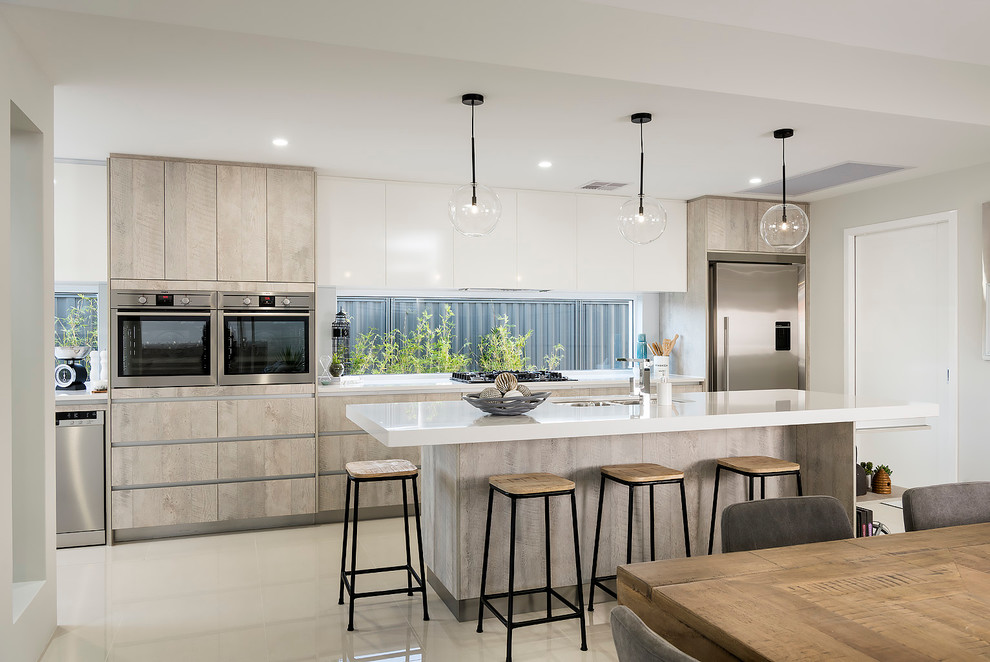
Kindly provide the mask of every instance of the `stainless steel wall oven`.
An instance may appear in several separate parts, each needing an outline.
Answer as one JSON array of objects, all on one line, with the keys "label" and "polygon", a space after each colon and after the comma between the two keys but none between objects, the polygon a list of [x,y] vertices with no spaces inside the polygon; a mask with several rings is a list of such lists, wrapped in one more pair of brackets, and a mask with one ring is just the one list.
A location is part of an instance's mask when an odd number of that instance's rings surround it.
[{"label": "stainless steel wall oven", "polygon": [[111,292],[111,319],[115,347],[111,354],[111,387],[127,387],[213,386],[217,384],[216,331],[218,317],[216,292],[187,292],[118,290]]},{"label": "stainless steel wall oven", "polygon": [[220,385],[310,383],[315,381],[314,358],[315,336],[314,294],[310,293],[228,293],[221,294],[220,301],[221,316],[220,327],[222,352],[219,364],[219,381]]}]

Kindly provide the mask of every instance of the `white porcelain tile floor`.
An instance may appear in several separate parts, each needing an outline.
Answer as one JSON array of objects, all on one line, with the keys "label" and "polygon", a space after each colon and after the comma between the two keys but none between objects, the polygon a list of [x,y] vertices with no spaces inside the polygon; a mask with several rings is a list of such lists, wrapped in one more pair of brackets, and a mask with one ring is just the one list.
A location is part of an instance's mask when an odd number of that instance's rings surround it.
[{"label": "white porcelain tile floor", "polygon": [[[475,633],[475,623],[458,623],[433,591],[429,591],[430,622],[423,622],[420,596],[398,595],[357,600],[354,632],[346,632],[348,605],[337,605],[342,524],[331,524],[312,527],[58,550],[58,628],[42,662],[153,662],[410,661],[499,662],[505,657],[505,630],[495,619],[486,619],[484,634]],[[513,657],[515,661],[600,662],[617,660],[607,618],[615,603],[607,601],[588,614],[588,652],[581,652],[578,621],[526,627],[514,633]],[[358,567],[405,562],[400,519],[361,522]],[[398,573],[380,576],[362,576],[362,590],[401,585],[405,577]]]}]

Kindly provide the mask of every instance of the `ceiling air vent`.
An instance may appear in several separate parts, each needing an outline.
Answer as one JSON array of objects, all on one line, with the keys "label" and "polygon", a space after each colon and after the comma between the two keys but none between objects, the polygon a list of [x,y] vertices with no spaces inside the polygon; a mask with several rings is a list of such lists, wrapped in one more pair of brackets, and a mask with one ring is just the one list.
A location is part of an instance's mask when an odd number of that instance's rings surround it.
[{"label": "ceiling air vent", "polygon": [[[855,162],[846,162],[819,170],[788,177],[787,182],[787,190],[788,196],[798,196],[906,169],[906,167]],[[741,193],[776,195],[781,195],[781,180],[775,181],[741,191]]]},{"label": "ceiling air vent", "polygon": [[627,183],[622,183],[601,181],[593,180],[579,187],[579,189],[585,190],[608,191],[613,191],[628,185]]}]

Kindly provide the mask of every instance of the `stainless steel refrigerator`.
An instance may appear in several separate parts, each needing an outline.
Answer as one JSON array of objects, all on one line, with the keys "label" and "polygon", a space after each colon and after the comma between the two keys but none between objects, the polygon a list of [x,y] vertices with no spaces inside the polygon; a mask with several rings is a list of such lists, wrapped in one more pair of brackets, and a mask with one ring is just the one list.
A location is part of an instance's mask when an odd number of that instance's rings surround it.
[{"label": "stainless steel refrigerator", "polygon": [[805,389],[805,266],[801,264],[761,264],[714,262],[710,264],[709,329],[709,386],[713,391],[787,388],[792,389]]}]

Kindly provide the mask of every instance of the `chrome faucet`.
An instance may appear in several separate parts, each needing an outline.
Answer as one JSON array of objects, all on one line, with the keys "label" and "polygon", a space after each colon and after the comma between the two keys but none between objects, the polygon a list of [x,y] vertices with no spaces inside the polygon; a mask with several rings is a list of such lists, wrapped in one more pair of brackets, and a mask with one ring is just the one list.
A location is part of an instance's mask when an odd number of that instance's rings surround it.
[{"label": "chrome faucet", "polygon": [[643,358],[616,358],[617,361],[622,362],[631,363],[635,369],[635,364],[640,364],[638,373],[634,371],[634,375],[630,380],[630,387],[631,395],[639,395],[642,393],[650,394],[651,390],[651,381],[650,376],[651,360]]}]

